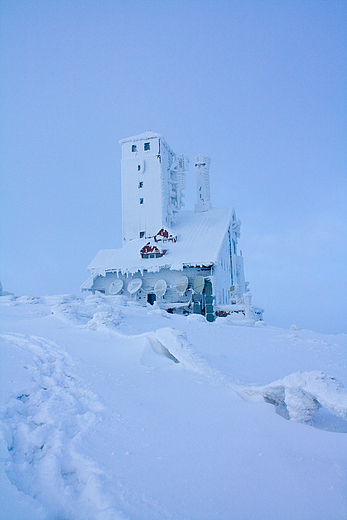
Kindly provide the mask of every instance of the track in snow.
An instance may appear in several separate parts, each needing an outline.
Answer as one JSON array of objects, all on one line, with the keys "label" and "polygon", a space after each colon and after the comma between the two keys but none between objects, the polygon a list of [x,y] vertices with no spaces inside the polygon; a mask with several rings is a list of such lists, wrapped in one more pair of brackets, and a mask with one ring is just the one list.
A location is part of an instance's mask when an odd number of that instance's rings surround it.
[{"label": "track in snow", "polygon": [[124,518],[117,511],[110,494],[103,491],[109,487],[106,477],[93,461],[82,456],[78,448],[82,435],[100,416],[104,408],[93,393],[84,388],[82,384],[70,371],[72,363],[71,358],[59,348],[57,344],[42,338],[17,334],[2,334],[1,337],[31,354],[33,363],[29,368],[32,372],[33,382],[25,391],[11,399],[3,415],[6,438],[10,455],[10,461],[7,472],[11,482],[21,491],[39,500],[50,512],[54,512],[54,519],[65,519],[70,516],[75,519],[114,520]]}]

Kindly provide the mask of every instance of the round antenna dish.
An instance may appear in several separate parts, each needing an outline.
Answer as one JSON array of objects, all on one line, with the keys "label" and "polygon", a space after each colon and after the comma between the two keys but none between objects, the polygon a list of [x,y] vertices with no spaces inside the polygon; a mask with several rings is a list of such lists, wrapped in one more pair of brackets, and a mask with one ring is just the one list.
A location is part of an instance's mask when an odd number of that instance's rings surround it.
[{"label": "round antenna dish", "polygon": [[127,289],[130,294],[134,294],[141,288],[142,284],[142,279],[133,279],[128,285]]},{"label": "round antenna dish", "polygon": [[109,292],[111,295],[115,295],[119,293],[122,290],[123,286],[123,281],[119,279],[111,283],[109,287]]},{"label": "round antenna dish", "polygon": [[181,276],[178,281],[176,285],[177,292],[178,291],[182,293],[185,292],[188,286],[188,278],[185,276]]},{"label": "round antenna dish", "polygon": [[205,283],[205,280],[203,276],[197,276],[194,281],[193,288],[196,293],[200,293],[203,291]]},{"label": "round antenna dish", "polygon": [[154,292],[158,298],[159,298],[163,297],[165,293],[167,288],[167,284],[165,280],[161,279],[157,281],[154,287]]}]

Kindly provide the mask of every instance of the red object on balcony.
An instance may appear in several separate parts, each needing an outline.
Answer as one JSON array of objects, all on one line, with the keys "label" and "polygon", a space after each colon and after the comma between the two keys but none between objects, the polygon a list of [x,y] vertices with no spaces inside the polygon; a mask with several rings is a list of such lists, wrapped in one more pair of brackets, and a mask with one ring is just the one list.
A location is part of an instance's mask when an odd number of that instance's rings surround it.
[{"label": "red object on balcony", "polygon": [[164,242],[168,241],[173,242],[175,243],[177,240],[177,236],[170,234],[168,230],[164,228],[162,228],[155,236],[154,238],[155,242],[160,242],[160,241]]},{"label": "red object on balcony", "polygon": [[163,256],[164,256],[167,251],[168,250],[162,250],[158,248],[155,244],[151,244],[149,241],[140,251],[142,258],[159,258]]}]

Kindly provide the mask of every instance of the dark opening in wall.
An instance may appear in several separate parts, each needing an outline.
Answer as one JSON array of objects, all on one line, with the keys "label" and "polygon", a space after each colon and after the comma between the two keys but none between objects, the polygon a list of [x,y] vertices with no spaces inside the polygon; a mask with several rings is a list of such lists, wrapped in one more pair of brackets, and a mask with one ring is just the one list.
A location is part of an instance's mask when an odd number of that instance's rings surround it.
[{"label": "dark opening in wall", "polygon": [[147,302],[151,305],[153,305],[156,300],[156,294],[152,293],[149,293],[147,297]]}]

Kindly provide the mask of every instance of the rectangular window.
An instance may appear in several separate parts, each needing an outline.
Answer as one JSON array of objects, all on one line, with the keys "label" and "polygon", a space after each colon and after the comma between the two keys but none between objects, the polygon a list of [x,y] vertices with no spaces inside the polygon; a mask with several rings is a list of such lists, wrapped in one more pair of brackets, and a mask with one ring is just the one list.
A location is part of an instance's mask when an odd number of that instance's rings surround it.
[{"label": "rectangular window", "polygon": [[140,181],[138,184],[138,188],[141,189],[139,188],[143,188],[143,181]]},{"label": "rectangular window", "polygon": [[140,198],[140,204],[143,204],[144,203],[144,199],[142,198]]},{"label": "rectangular window", "polygon": [[143,231],[141,231],[139,235],[140,238],[143,238],[145,236],[145,232]]},{"label": "rectangular window", "polygon": [[150,143],[148,142],[149,143],[144,143],[144,149],[145,151],[150,150]]},{"label": "rectangular window", "polygon": [[138,171],[142,170],[141,169],[141,165],[138,165]]},{"label": "rectangular window", "polygon": [[137,152],[137,146],[136,145],[132,145],[132,152]]}]

